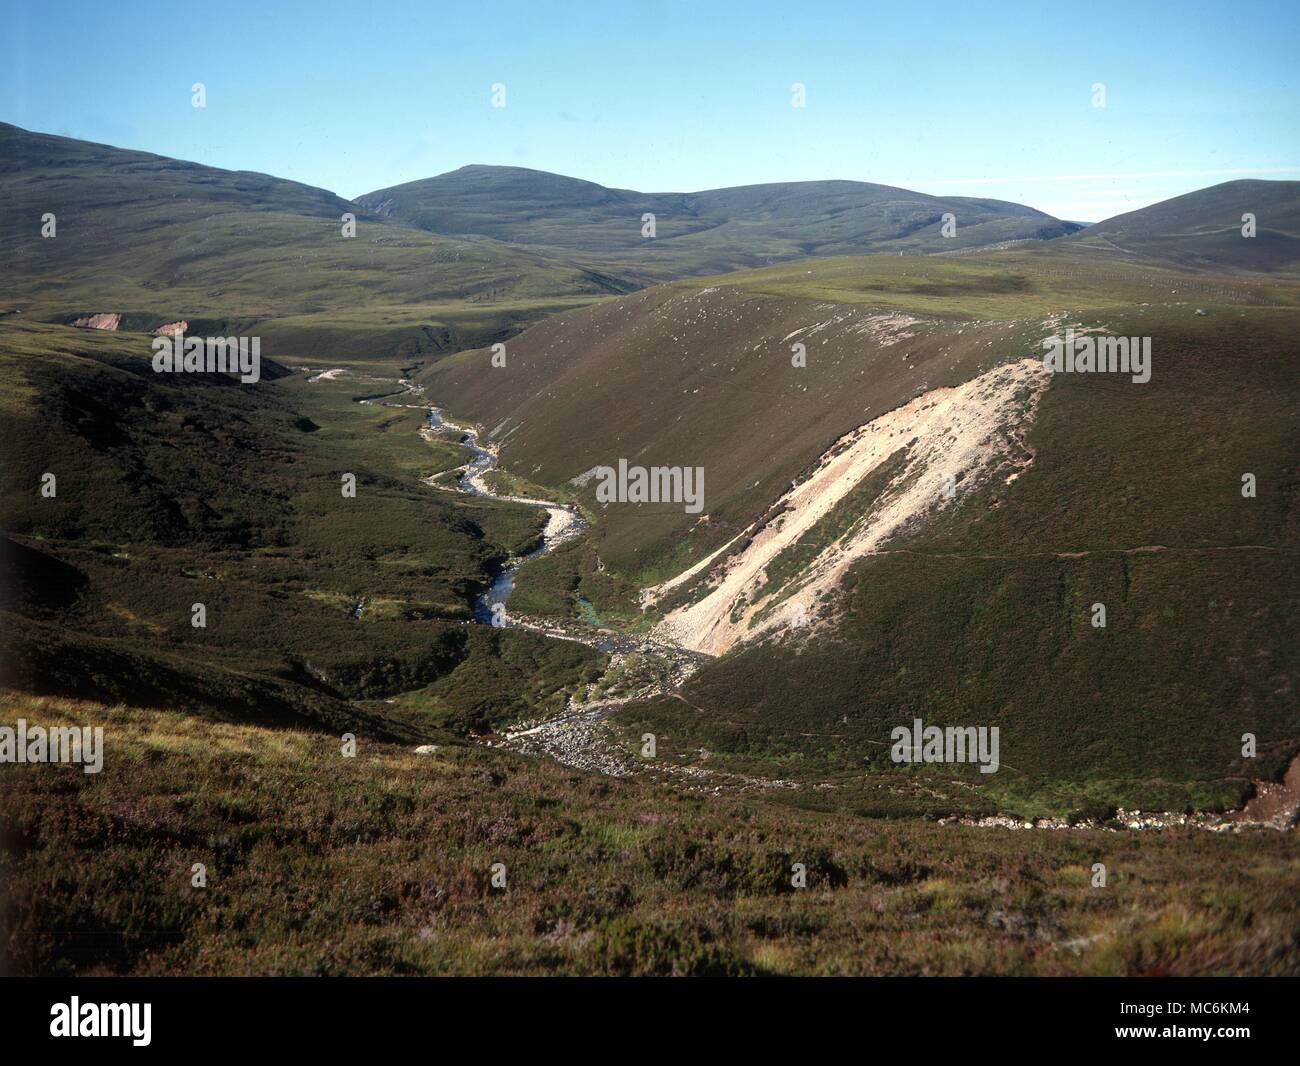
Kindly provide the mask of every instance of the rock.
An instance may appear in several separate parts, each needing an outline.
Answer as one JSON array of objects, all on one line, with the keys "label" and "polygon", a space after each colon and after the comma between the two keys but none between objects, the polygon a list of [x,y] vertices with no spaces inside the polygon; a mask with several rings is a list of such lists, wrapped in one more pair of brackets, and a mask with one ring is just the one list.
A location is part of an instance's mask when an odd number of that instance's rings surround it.
[{"label": "rock", "polygon": [[120,327],[121,314],[104,312],[82,316],[73,321],[72,325],[76,327],[115,331]]},{"label": "rock", "polygon": [[414,753],[424,755],[436,754],[440,749],[438,745],[431,744],[427,744],[416,747]]}]

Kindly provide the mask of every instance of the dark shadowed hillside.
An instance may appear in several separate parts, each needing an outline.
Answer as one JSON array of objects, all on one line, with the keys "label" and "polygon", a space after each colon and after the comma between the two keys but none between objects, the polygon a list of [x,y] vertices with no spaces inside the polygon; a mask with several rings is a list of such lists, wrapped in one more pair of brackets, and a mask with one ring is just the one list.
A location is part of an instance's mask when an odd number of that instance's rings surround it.
[{"label": "dark shadowed hillside", "polygon": [[[468,624],[470,601],[503,559],[534,542],[538,523],[532,511],[486,501],[462,501],[418,480],[458,462],[458,448],[421,439],[419,410],[354,404],[354,395],[398,392],[394,379],[308,383],[301,374],[246,386],[222,375],[152,373],[147,335],[18,322],[0,319],[1,410],[11,436],[0,471],[0,629],[0,683],[38,692],[140,702],[163,700],[178,710],[265,724],[297,724],[391,736],[421,736],[447,719],[470,729],[552,698],[598,658],[583,647]],[[363,711],[356,703],[447,683],[455,675],[454,693],[425,692],[420,723],[393,722],[383,703]],[[358,480],[354,499],[339,491],[344,470]],[[191,624],[196,602],[206,611],[203,627]],[[54,476],[52,496],[40,491],[47,474]]]}]

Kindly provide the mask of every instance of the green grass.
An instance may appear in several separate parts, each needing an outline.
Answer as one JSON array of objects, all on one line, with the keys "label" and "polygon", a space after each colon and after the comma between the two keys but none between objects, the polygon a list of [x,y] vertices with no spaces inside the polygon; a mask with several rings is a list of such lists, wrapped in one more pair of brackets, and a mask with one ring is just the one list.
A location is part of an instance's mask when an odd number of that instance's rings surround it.
[{"label": "green grass", "polygon": [[[218,169],[128,150],[44,135],[0,123],[0,191],[7,205],[0,229],[7,251],[0,278],[8,309],[44,321],[70,322],[80,315],[109,311],[123,314],[124,329],[149,330],[171,321],[188,320],[193,335],[261,335],[265,357],[384,359],[438,356],[467,346],[502,340],[537,317],[621,290],[578,266],[491,241],[444,238],[373,215],[330,192],[267,176]],[[43,239],[39,220],[48,212],[57,216],[57,236]],[[342,236],[344,213],[356,215],[356,235]]]},{"label": "green grass", "polygon": [[[1198,270],[1180,272],[1084,237],[989,255],[838,257],[860,247],[866,215],[835,199],[863,189],[729,190],[667,206],[656,243],[630,236],[621,199],[586,229],[546,214],[525,236],[540,247],[499,244],[465,201],[447,237],[362,211],[354,240],[337,233],[346,202],[320,189],[0,128],[0,188],[10,209],[0,334],[0,406],[8,431],[0,494],[4,682],[3,719],[105,724],[110,761],[98,778],[54,766],[0,766],[0,931],[5,969],[20,973],[1295,973],[1300,938],[1294,834],[992,832],[929,821],[953,813],[1107,817],[1117,804],[1171,810],[1236,805],[1254,778],[1275,776],[1296,751],[1296,286],[1277,274],[1214,273],[1222,219],[1180,245],[1160,220],[1115,233]],[[742,532],[843,433],[919,394],[1032,353],[1054,315],[1156,338],[1153,382],[1056,378],[1027,437],[1035,462],[1011,487],[987,488],[853,568],[833,599],[830,625],[804,644],[745,648],[703,668],[679,694],[624,707],[612,721],[619,744],[656,732],[661,759],[798,782],[800,789],[699,793],[595,776],[465,743],[521,719],[552,714],[589,685],[617,692],[621,673],[581,644],[469,624],[470,604],[504,562],[538,540],[536,509],[456,496],[421,483],[465,458],[448,439],[420,440],[420,410],[356,404],[418,369],[430,402],[480,422],[502,445],[507,489],[581,503],[593,528],[521,572],[511,610],[645,629],[638,588],[676,573]],[[257,386],[149,371],[149,329],[185,317],[193,332],[263,335],[266,374]],[[995,724],[1003,731],[1000,774],[894,767],[885,756],[890,728],[916,716],[934,724]],[[621,457],[649,465],[705,465],[707,509],[601,507],[570,478]],[[768,572],[773,587],[795,588],[805,559],[861,517],[878,483],[851,497]],[[917,206],[865,234],[911,252],[943,247]],[[808,254],[838,256],[620,294],[642,280]],[[960,242],[1023,235],[1024,214],[970,225],[979,205],[963,202]],[[74,330],[65,323],[100,310],[123,312],[123,333]],[[351,370],[314,386],[270,360]],[[1286,251],[1280,209],[1257,248]],[[60,236],[43,241],[30,220],[56,210]],[[482,346],[507,340],[507,367],[493,369]],[[1088,887],[1093,861],[1111,868],[1110,890]],[[791,333],[808,346],[808,367],[790,366]],[[189,889],[192,863],[209,866],[210,888]],[[357,760],[339,756],[341,732],[361,738]],[[496,861],[511,871],[504,895],[487,882]],[[1260,758],[1239,757],[1242,732],[1259,736]],[[810,870],[808,891],[790,889],[794,861]],[[1245,470],[1260,478],[1257,500],[1238,493]],[[1108,604],[1107,629],[1087,624],[1096,600]],[[58,474],[58,497],[38,496],[43,473]],[[357,475],[357,499],[340,495],[341,473]],[[190,626],[192,603],[207,605],[207,628]]]},{"label": "green grass", "polygon": [[1009,251],[973,253],[959,258],[877,256],[786,265],[703,280],[702,284],[724,282],[758,294],[895,308],[913,313],[1004,322],[1065,311],[1072,313],[1126,311],[1141,303],[1172,305],[1194,300],[1229,306],[1277,305],[1294,308],[1300,300],[1293,280],[1258,274],[1189,274],[1172,264],[1134,263],[1091,255],[1086,251],[1085,233],[1076,238]]},{"label": "green grass", "polygon": [[[1296,200],[1300,183],[1292,181],[1236,180],[1166,200],[1152,206],[1110,218],[1080,233],[1071,240],[1097,254],[1110,257],[1155,259],[1203,270],[1233,269],[1282,273],[1293,278],[1300,264],[1300,203]],[[1255,215],[1256,231],[1253,237],[1243,236],[1243,215]]]}]

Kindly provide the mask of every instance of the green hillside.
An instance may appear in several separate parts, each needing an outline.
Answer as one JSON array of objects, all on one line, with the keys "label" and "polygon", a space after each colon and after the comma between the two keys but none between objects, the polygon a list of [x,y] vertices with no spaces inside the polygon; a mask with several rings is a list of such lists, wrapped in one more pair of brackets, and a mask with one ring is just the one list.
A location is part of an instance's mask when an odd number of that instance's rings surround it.
[{"label": "green hillside", "polygon": [[[0,718],[49,725],[103,723],[111,739],[102,776],[60,766],[0,765],[0,972],[53,974],[1196,974],[1296,972],[1296,865],[1293,825],[1300,715],[1297,699],[1300,387],[1294,371],[1300,283],[1290,272],[1295,184],[1235,182],[1056,240],[1074,227],[1018,206],[839,181],[646,195],[516,168],[471,168],[349,202],[317,188],[0,126],[0,416]],[[152,371],[152,331],[184,320],[191,334],[258,335],[264,356],[260,381]],[[1000,767],[898,765],[889,758],[893,729],[924,723],[1000,730]],[[1043,340],[1064,331],[1151,339],[1151,377],[1043,372]],[[592,471],[620,463],[704,470],[703,507],[600,500]],[[534,504],[448,491],[466,458],[464,420],[501,456],[483,482]],[[552,552],[540,499],[572,503],[586,520]],[[504,575],[514,579],[507,628],[479,624],[476,603]],[[1259,237],[1229,239],[1242,196],[1259,203]],[[207,891],[187,889],[194,861],[208,865]],[[942,212],[958,215],[958,237],[937,235]],[[658,237],[638,236],[645,211],[657,214]],[[340,235],[341,214],[357,211],[357,237]],[[58,237],[40,237],[43,213],[57,214]],[[1251,810],[1214,822],[1260,787]]]},{"label": "green hillside", "polygon": [[[1095,261],[1082,254],[1063,254],[1050,247],[1034,253],[1008,252],[955,259],[882,256],[814,261],[660,286],[547,320],[509,343],[506,367],[493,367],[488,351],[461,352],[422,374],[434,397],[490,428],[507,467],[561,492],[570,478],[621,455],[666,465],[705,465],[708,470],[708,522],[672,506],[645,505],[635,512],[604,514],[597,534],[602,558],[647,583],[668,576],[673,566],[698,560],[749,522],[840,435],[930,389],[955,384],[1004,361],[1040,354],[1048,316],[1066,313],[1087,322],[1122,322],[1144,303],[1165,321],[1210,328],[1195,311],[1219,302],[1221,316],[1257,315],[1265,322],[1291,322],[1300,303],[1300,288],[1274,286],[1263,279],[1229,281]],[[791,345],[804,342],[808,366],[793,367]],[[1227,284],[1233,295],[1216,295]]]},{"label": "green hillside", "polygon": [[[504,559],[535,542],[540,522],[531,509],[440,494],[417,480],[460,463],[459,448],[419,438],[420,411],[352,403],[354,396],[398,391],[394,379],[308,383],[298,374],[244,386],[220,375],[154,374],[149,365],[149,336],[15,322],[0,320],[4,415],[10,434],[3,466],[4,682],[30,691],[142,703],[165,701],[176,709],[240,720],[364,729],[371,735],[418,736],[449,722],[462,731],[530,712],[594,669],[599,657],[579,646],[468,624],[470,603]],[[357,705],[425,688],[419,718],[396,721],[385,704]],[[356,475],[356,498],[342,496],[341,474]],[[206,628],[190,624],[195,602],[206,607]],[[44,474],[55,475],[55,497],[40,494]]]},{"label": "green hillside", "polygon": [[[151,329],[180,319],[212,332],[261,335],[266,355],[314,360],[327,340],[330,358],[352,360],[432,355],[494,340],[545,314],[628,288],[580,268],[488,241],[445,238],[374,216],[326,191],[259,174],[213,168],[143,153],[35,133],[0,123],[0,236],[7,250],[0,278],[5,307],[44,321],[70,322],[86,314],[121,313],[124,328]],[[357,215],[355,237],[343,237],[343,214]],[[55,215],[55,237],[42,237],[43,216]]]}]

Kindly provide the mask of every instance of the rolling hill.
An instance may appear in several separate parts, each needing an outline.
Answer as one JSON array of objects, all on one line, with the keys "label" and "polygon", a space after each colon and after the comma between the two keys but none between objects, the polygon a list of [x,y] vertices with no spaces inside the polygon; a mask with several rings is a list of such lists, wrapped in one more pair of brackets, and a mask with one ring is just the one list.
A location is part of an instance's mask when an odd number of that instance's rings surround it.
[{"label": "rolling hill", "polygon": [[[0,321],[0,404],[10,436],[0,470],[0,629],[0,685],[49,694],[166,705],[206,717],[391,737],[425,737],[449,720],[473,729],[496,717],[523,714],[576,680],[599,657],[578,646],[468,624],[472,596],[488,584],[500,562],[534,542],[540,522],[531,510],[437,493],[419,480],[458,463],[455,445],[420,439],[421,411],[353,403],[356,395],[401,393],[393,378],[307,382],[304,375],[266,376],[252,387],[221,375],[153,373],[147,335],[12,320]],[[383,699],[420,689],[425,713],[415,721],[397,719]],[[356,497],[343,497],[339,475],[346,470],[356,477]],[[205,605],[205,626],[192,625],[193,604]],[[46,475],[54,475],[54,496],[40,491]]]},{"label": "rolling hill", "polygon": [[[489,242],[441,237],[368,214],[327,191],[260,174],[225,170],[139,152],[31,132],[0,123],[0,236],[7,250],[0,277],[6,307],[43,320],[69,322],[95,314],[121,314],[124,328],[149,329],[182,319],[210,332],[258,334],[269,356],[311,358],[327,342],[333,359],[429,356],[510,335],[523,323],[628,287],[611,279],[534,253]],[[356,236],[344,238],[342,216],[356,214]],[[55,236],[41,236],[45,215],[55,217]]]},{"label": "rolling hill", "polygon": [[[1294,183],[1230,183],[1058,239],[990,253],[971,244],[1061,224],[1014,204],[926,197],[862,183],[826,182],[648,195],[512,168],[475,168],[363,198],[356,239],[338,233],[347,203],[323,189],[4,128],[8,307],[0,343],[15,376],[7,396],[24,444],[9,465],[8,531],[19,574],[53,574],[50,603],[39,580],[16,579],[17,667],[80,696],[94,675],[128,688],[132,677],[174,680],[212,705],[249,682],[224,676],[219,652],[184,629],[167,582],[236,552],[223,582],[240,629],[265,635],[249,676],[311,719],[307,690],[334,701],[393,695],[503,657],[460,629],[474,593],[537,533],[535,513],[436,500],[406,482],[420,467],[417,416],[354,406],[356,380],[305,386],[295,376],[249,393],[142,373],[150,330],[165,322],[263,333],[267,356],[393,359],[445,355],[420,373],[431,399],[481,423],[519,487],[568,497],[592,519],[589,535],[521,573],[519,610],[612,621],[717,657],[677,699],[628,711],[745,760],[801,759],[841,768],[865,757],[903,705],[941,717],[994,715],[1013,741],[1030,794],[1070,778],[1074,794],[1131,795],[1164,780],[1169,801],[1233,802],[1249,777],[1225,738],[1258,729],[1272,771],[1296,746],[1289,620],[1275,591],[1293,586],[1295,385],[1287,371],[1300,291],[1276,265],[1295,211]],[[1158,353],[1149,384],[1104,375],[1046,376],[1037,368],[1043,340],[1067,328],[1151,337]],[[618,462],[704,470],[706,506],[600,503],[591,472]],[[375,459],[386,502],[361,520],[331,513],[327,472]],[[498,721],[548,656],[529,644],[532,665],[441,711],[480,724]],[[1257,258],[1211,273],[1214,244],[1244,195],[1260,204],[1260,238],[1235,238]],[[813,253],[820,257],[619,292],[653,275]],[[66,501],[45,507],[24,488],[54,463],[85,483]],[[1078,723],[1082,762],[1045,742],[1056,709]],[[1083,605],[1106,600],[1114,620],[1103,637],[1080,639]],[[366,585],[378,600],[358,645],[346,611]],[[1173,661],[1196,664],[1178,701],[1157,694]],[[1109,672],[1131,681],[1098,709],[1089,679]],[[172,456],[179,435],[213,436],[214,455]],[[926,252],[955,242],[965,255],[845,255],[864,246]],[[70,331],[66,323],[110,311],[118,331]],[[496,368],[483,348],[456,350],[509,336],[507,362]],[[1263,488],[1249,505],[1236,489],[1248,470]],[[958,238],[936,236],[943,210],[958,215]],[[564,685],[586,668],[578,659],[554,665]],[[357,560],[386,559],[380,589]],[[653,242],[638,236],[643,211],[660,218]],[[58,237],[39,237],[44,211],[58,215]],[[1216,730],[1186,734],[1175,723],[1210,719]]]},{"label": "rolling hill", "polygon": [[[524,168],[472,165],[435,177],[369,193],[356,200],[365,209],[428,231],[448,235],[484,235],[503,242],[530,247],[554,257],[567,256],[589,267],[639,283],[731,270],[810,256],[859,255],[871,252],[922,253],[975,247],[1011,240],[1055,238],[1079,228],[1017,203],[961,197],[936,197],[883,185],[851,181],[815,181],[747,186],[690,193],[646,193],[608,188],[592,182]],[[941,231],[945,212],[956,216],[956,234],[946,238]],[[655,238],[642,237],[643,215],[655,215]]]},{"label": "rolling hill", "polygon": [[[0,127],[0,416],[0,697],[5,717],[50,727],[103,722],[111,740],[103,776],[58,766],[0,765],[0,970],[37,974],[310,973],[1294,973],[1297,864],[1292,837],[1226,819],[1210,834],[1178,813],[1232,808],[1300,752],[1296,689],[1300,283],[1286,273],[1295,187],[1260,197],[1260,238],[1228,242],[1235,191],[1148,209],[1058,241],[1072,226],[1017,206],[838,181],[649,195],[510,168],[472,168],[349,203],[319,188]],[[474,419],[504,465],[486,475],[518,496],[570,502],[588,519],[583,534],[519,568],[506,628],[476,624],[476,599],[536,545],[546,520],[535,506],[444,490],[465,461],[462,419]],[[183,318],[193,332],[257,332],[269,357],[251,388],[218,374],[154,374],[150,331]],[[892,763],[891,731],[914,721],[1001,730],[1000,770]],[[1045,373],[1042,341],[1066,331],[1151,339],[1151,375]],[[602,500],[593,472],[619,463],[703,470],[703,507]],[[611,763],[537,757],[527,739],[576,713]],[[1167,832],[1131,832],[1133,807],[1170,814]],[[291,373],[277,359],[350,364],[322,374]],[[191,892],[193,862],[207,865],[213,889]],[[935,235],[942,211],[957,214],[958,237]],[[1089,870],[1108,863],[1112,891],[1098,893]],[[638,237],[643,212],[657,213],[658,237]],[[357,211],[357,237],[341,238],[340,215]],[[39,236],[44,212],[58,215],[58,237]],[[665,649],[704,666],[687,678]]]},{"label": "rolling hill", "polygon": [[[1142,209],[1112,217],[1081,232],[1069,239],[1080,247],[1130,258],[1147,258],[1187,268],[1215,270],[1232,269],[1293,274],[1300,268],[1300,181],[1235,180],[1179,196]],[[1245,215],[1255,216],[1255,236],[1243,236]]]}]

